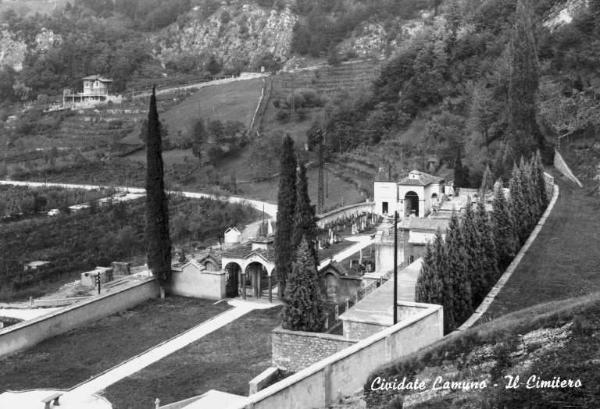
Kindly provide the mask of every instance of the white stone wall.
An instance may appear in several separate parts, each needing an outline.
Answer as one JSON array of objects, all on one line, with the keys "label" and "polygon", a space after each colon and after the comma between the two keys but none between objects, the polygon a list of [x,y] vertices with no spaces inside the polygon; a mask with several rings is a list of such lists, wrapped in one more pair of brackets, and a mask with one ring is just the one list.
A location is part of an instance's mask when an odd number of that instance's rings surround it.
[{"label": "white stone wall", "polygon": [[396,182],[374,182],[374,200],[375,204],[374,213],[381,215],[383,215],[382,208],[383,203],[386,202],[388,203],[388,214],[393,214],[393,212],[397,210],[399,211],[402,210],[398,208],[398,188]]},{"label": "white stone wall", "polygon": [[199,271],[191,266],[180,272],[173,272],[170,290],[172,294],[183,296],[219,300],[225,297],[226,277],[226,273],[222,271]]}]

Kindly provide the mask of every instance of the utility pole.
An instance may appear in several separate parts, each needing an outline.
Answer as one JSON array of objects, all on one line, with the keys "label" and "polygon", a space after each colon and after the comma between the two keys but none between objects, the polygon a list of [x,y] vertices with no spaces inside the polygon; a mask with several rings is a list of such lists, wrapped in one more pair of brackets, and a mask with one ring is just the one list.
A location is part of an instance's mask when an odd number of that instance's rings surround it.
[{"label": "utility pole", "polygon": [[394,278],[393,301],[393,322],[394,326],[398,321],[397,306],[398,272],[398,239],[397,235],[398,219],[398,213],[396,209],[394,212]]},{"label": "utility pole", "polygon": [[317,201],[318,213],[322,213],[324,209],[324,163],[323,140],[323,134],[321,129],[319,127],[318,132],[319,143],[318,174],[318,197]]}]

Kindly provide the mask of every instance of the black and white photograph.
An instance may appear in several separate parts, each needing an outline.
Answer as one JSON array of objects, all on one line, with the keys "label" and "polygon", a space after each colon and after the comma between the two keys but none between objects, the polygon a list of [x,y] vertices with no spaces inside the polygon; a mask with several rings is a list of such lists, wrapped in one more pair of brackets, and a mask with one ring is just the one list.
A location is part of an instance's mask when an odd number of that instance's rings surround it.
[{"label": "black and white photograph", "polygon": [[600,409],[600,0],[0,0],[0,409]]}]

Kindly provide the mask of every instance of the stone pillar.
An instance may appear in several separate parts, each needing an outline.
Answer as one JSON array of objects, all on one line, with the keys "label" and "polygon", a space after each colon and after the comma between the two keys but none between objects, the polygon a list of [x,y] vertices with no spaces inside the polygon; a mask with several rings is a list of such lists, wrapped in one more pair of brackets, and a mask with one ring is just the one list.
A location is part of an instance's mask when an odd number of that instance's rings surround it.
[{"label": "stone pillar", "polygon": [[241,277],[241,281],[240,286],[242,294],[242,297],[245,301],[246,297],[246,291],[245,278],[245,274],[243,270],[242,269]]},{"label": "stone pillar", "polygon": [[272,277],[270,274],[268,277],[269,299],[269,302],[272,303]]}]

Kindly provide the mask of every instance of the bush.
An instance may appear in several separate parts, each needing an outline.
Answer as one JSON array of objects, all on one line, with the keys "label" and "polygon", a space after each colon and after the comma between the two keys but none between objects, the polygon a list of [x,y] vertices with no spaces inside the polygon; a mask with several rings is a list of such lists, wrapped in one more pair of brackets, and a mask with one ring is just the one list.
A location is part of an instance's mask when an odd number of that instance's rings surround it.
[{"label": "bush", "polygon": [[277,111],[276,118],[277,120],[281,122],[288,122],[290,118],[290,114],[289,110],[285,109],[280,109]]}]

